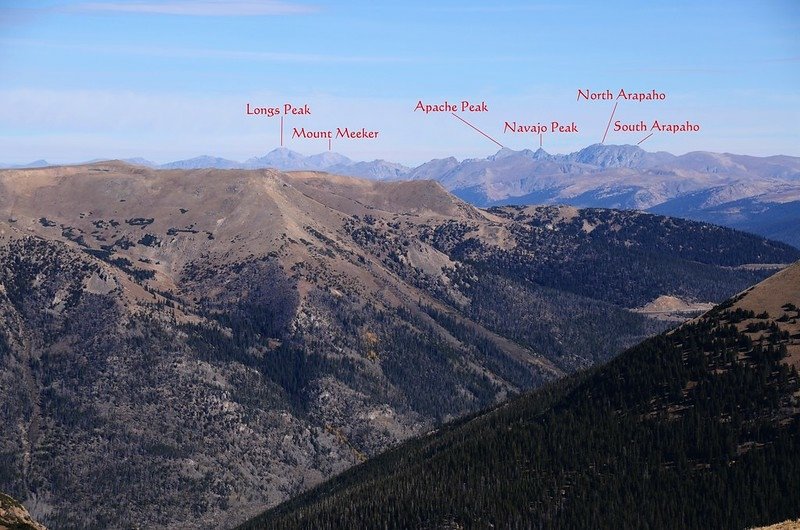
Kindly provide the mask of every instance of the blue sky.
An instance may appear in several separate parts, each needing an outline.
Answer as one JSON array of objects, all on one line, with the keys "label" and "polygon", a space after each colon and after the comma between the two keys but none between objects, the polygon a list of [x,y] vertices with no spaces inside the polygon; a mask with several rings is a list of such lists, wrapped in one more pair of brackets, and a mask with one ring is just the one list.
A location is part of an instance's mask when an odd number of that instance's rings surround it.
[{"label": "blue sky", "polygon": [[[641,147],[678,153],[702,149],[759,155],[800,153],[800,3],[794,0],[755,2],[487,2],[163,1],[0,1],[0,162],[19,163],[41,158],[61,162],[141,156],[160,162],[206,154],[241,160],[267,152],[280,143],[279,120],[244,115],[245,105],[309,104],[312,115],[285,117],[285,146],[309,155],[329,149],[326,141],[288,138],[293,126],[321,130],[347,126],[381,131],[377,140],[334,140],[332,149],[356,159],[382,158],[411,165],[442,156],[483,157],[499,147],[448,114],[426,115],[412,112],[418,100],[430,102],[486,101],[489,113],[462,116],[504,145],[515,149],[539,147],[538,136],[503,134],[504,121],[577,123],[578,134],[544,134],[542,144],[549,152],[569,152],[601,140],[613,106],[612,102],[576,102],[577,89],[659,91],[667,94],[665,102],[620,102],[614,119],[699,123],[700,133],[654,134]],[[644,136],[610,131],[606,143],[637,143]]]}]

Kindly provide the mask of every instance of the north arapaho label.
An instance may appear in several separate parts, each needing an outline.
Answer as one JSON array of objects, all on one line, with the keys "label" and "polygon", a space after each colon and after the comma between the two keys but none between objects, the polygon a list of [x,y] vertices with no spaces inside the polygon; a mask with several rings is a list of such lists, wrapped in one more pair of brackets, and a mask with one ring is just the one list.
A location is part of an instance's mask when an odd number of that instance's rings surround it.
[{"label": "north arapaho label", "polygon": [[629,91],[622,89],[615,93],[608,89],[600,92],[587,89],[577,89],[577,100],[597,101],[598,100],[609,100],[644,101],[662,101],[666,99],[666,93],[658,91],[654,89],[648,92],[634,91]]}]

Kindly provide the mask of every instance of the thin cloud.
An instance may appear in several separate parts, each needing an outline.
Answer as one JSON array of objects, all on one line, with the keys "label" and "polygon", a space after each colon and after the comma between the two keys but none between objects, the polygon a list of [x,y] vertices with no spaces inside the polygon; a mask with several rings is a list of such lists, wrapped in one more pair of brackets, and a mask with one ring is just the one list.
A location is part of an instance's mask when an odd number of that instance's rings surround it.
[{"label": "thin cloud", "polygon": [[320,11],[317,7],[308,5],[278,1],[216,1],[212,0],[200,1],[187,1],[174,0],[162,2],[86,2],[70,7],[70,11],[142,14],[194,16],[265,16],[311,14]]},{"label": "thin cloud", "polygon": [[109,45],[99,46],[64,43],[25,39],[0,39],[0,44],[16,46],[57,49],[89,53],[132,55],[167,58],[185,59],[238,60],[267,62],[314,63],[408,63],[420,61],[421,58],[396,56],[375,56],[341,55],[272,51],[231,50],[199,48],[166,48],[151,46],[121,46]]},{"label": "thin cloud", "polygon": [[[497,63],[544,64],[544,57],[540,55],[516,56],[487,55],[483,56],[451,55],[406,56],[400,55],[354,55],[274,51],[233,50],[201,48],[168,48],[153,46],[88,45],[28,39],[8,38],[0,38],[0,48],[21,47],[44,48],[75,51],[96,54],[109,54],[132,55],[166,58],[187,59],[236,60],[281,63],[315,63],[414,64]],[[574,65],[565,57],[557,66],[567,68]]]},{"label": "thin cloud", "polygon": [[[172,58],[235,60],[273,62],[310,63],[363,63],[410,62],[415,59],[399,57],[335,55],[308,53],[261,51],[253,51],[210,49],[161,49],[154,47],[113,47],[111,51],[136,55],[158,56]],[[101,48],[93,51],[103,51]]]},{"label": "thin cloud", "polygon": [[746,62],[753,63],[773,63],[796,62],[800,62],[800,56],[793,57],[775,58],[769,59],[751,60]]},{"label": "thin cloud", "polygon": [[508,5],[504,6],[490,5],[458,6],[442,7],[444,6],[431,6],[425,10],[431,12],[470,13],[506,13],[527,12],[558,11],[566,9],[565,5],[557,4],[528,4],[526,5]]}]

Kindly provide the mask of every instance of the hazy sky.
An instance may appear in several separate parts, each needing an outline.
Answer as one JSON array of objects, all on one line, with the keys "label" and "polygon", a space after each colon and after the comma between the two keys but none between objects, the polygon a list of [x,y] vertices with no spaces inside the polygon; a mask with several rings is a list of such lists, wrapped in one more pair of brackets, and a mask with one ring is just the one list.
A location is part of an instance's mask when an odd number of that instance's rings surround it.
[{"label": "hazy sky", "polygon": [[[448,113],[426,115],[413,111],[418,102],[486,102],[489,112],[460,115],[504,145],[516,149],[539,147],[539,136],[503,133],[505,120],[528,124],[577,123],[579,133],[542,135],[543,148],[551,152],[569,152],[602,140],[614,101],[576,101],[578,89],[664,92],[667,99],[657,102],[619,101],[614,120],[700,124],[698,133],[657,133],[641,144],[642,148],[680,153],[695,150],[800,156],[800,5],[799,1],[575,2],[474,2],[178,1],[0,1],[0,162],[20,163],[42,158],[55,162],[140,156],[161,162],[207,154],[240,160],[265,153],[280,144],[280,118],[246,116],[244,106],[310,105],[311,115],[285,117],[285,146],[308,155],[328,150],[327,140],[290,139],[293,127],[322,130],[346,127],[381,131],[375,140],[333,140],[332,149],[356,159],[381,158],[411,164],[445,156],[484,157],[499,147]],[[637,143],[648,134],[611,132],[605,143]]]}]

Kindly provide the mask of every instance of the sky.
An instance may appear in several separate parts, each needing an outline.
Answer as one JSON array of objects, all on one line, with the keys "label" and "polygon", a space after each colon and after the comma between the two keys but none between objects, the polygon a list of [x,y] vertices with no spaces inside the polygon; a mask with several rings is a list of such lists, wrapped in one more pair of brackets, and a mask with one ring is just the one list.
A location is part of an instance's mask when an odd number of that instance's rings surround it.
[{"label": "sky", "polygon": [[[542,147],[550,153],[568,153],[594,143],[638,144],[646,150],[679,153],[699,150],[757,155],[800,155],[800,7],[798,0],[629,2],[551,1],[538,2],[430,1],[387,2],[152,0],[70,1],[0,0],[0,163],[24,163],[39,159],[65,164],[93,159],[143,157],[160,163],[208,154],[240,161],[262,155],[280,145],[308,155],[333,150],[357,160],[383,159],[413,165],[444,157],[470,158],[490,156],[502,146],[518,149]],[[579,90],[664,93],[660,101],[578,100]],[[293,139],[294,128],[325,132],[345,128],[379,132],[375,139]],[[309,106],[310,115],[285,115],[282,138],[279,117],[246,115],[246,104],[256,107]],[[460,103],[486,104],[483,112],[429,113],[414,110],[417,104]],[[697,132],[650,132],[653,122],[700,125]],[[543,135],[508,132],[505,122],[548,126]],[[646,123],[647,131],[615,132],[616,119],[622,124]],[[551,133],[552,122],[575,126],[578,132]]]}]

